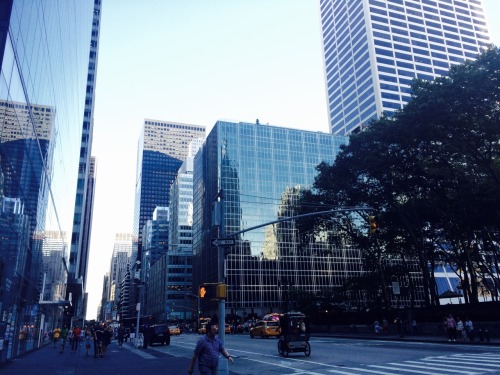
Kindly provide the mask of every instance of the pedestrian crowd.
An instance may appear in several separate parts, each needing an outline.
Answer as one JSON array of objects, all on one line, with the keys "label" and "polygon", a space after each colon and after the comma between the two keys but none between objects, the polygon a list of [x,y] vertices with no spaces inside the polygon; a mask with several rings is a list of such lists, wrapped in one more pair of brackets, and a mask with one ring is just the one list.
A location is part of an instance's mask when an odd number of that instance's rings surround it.
[{"label": "pedestrian crowd", "polygon": [[[80,347],[85,345],[85,354],[86,356],[90,355],[90,351],[93,345],[95,358],[102,357],[107,354],[107,348],[111,341],[114,335],[114,330],[112,326],[102,322],[82,328],[77,325],[73,326],[70,330],[65,324],[61,328],[57,327],[52,331],[53,345],[54,348],[60,348],[60,353],[63,354],[67,343],[71,353],[79,352]],[[123,327],[118,328],[119,345],[121,348],[120,339],[120,332],[123,332]],[[123,335],[121,343],[123,343]]]},{"label": "pedestrian crowd", "polygon": [[456,318],[451,314],[450,314],[444,318],[443,323],[443,327],[445,335],[449,342],[462,341],[467,341],[465,340],[473,341],[477,338],[481,341],[489,341],[489,331],[481,329],[475,330],[473,323],[469,317],[466,317],[465,321],[462,321],[458,315]]}]

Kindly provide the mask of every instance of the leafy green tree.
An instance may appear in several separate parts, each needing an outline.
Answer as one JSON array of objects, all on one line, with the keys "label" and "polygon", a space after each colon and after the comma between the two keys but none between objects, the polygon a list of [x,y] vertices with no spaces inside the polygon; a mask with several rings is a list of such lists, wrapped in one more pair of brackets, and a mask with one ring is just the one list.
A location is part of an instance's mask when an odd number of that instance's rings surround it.
[{"label": "leafy green tree", "polygon": [[[298,223],[305,243],[321,232],[335,230],[342,233],[364,253],[367,269],[378,275],[379,288],[385,289],[388,282],[384,269],[387,265],[386,259],[399,259],[403,268],[408,266],[408,259],[417,259],[422,276],[425,302],[428,306],[440,303],[432,270],[441,263],[451,264],[461,278],[461,286],[466,302],[477,302],[479,287],[485,276],[498,278],[490,261],[495,258],[496,254],[485,257],[485,231],[489,236],[488,247],[497,249],[500,218],[500,110],[500,51],[493,46],[475,60],[451,68],[449,76],[430,81],[415,80],[412,86],[412,101],[393,117],[384,117],[372,123],[365,131],[351,136],[349,144],[342,148],[333,165],[322,163],[317,167],[318,173],[313,190],[302,193],[301,213],[323,210],[332,206],[369,206],[376,210],[381,224],[375,236],[366,236],[367,215],[363,213],[343,213],[330,217],[318,217]],[[416,286],[408,285],[413,304]]]}]

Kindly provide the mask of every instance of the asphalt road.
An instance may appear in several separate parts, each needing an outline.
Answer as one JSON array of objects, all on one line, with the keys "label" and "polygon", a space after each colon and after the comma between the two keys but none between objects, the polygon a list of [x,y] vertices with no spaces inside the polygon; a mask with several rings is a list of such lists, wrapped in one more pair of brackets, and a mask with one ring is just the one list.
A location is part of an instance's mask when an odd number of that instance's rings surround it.
[{"label": "asphalt road", "polygon": [[[229,366],[231,371],[241,375],[309,374],[314,375],[349,374],[353,375],[364,374],[444,374],[500,374],[500,346],[478,346],[465,343],[397,341],[335,338],[310,338],[311,354],[308,358],[302,353],[295,353],[283,358],[278,354],[277,345],[278,340],[274,338],[266,339],[257,338],[253,339],[246,335],[228,335],[226,339],[226,346],[229,352],[235,356],[235,363]],[[193,349],[197,335],[186,335],[183,337],[173,338],[171,351],[175,349],[179,354],[184,350],[188,353]]]},{"label": "asphalt road", "polygon": [[[234,358],[234,365],[229,365],[230,375],[329,375],[336,374],[351,375],[370,374],[397,375],[420,374],[448,375],[465,374],[500,374],[500,345],[472,345],[468,343],[408,341],[398,341],[381,339],[314,337],[310,338],[311,354],[308,358],[302,353],[291,354],[287,357],[279,356],[277,349],[277,339],[252,339],[247,335],[227,335],[226,346],[229,352]],[[83,346],[75,353],[67,352],[60,354],[58,349],[47,346],[0,367],[0,375],[31,374],[80,375],[103,374],[123,375],[186,374],[189,361],[199,335],[195,334],[183,334],[171,338],[171,345],[167,346],[156,345],[145,349],[137,349],[126,343],[123,348],[118,348],[115,341],[109,347],[107,356],[103,358],[94,358],[92,354],[86,357]]]}]

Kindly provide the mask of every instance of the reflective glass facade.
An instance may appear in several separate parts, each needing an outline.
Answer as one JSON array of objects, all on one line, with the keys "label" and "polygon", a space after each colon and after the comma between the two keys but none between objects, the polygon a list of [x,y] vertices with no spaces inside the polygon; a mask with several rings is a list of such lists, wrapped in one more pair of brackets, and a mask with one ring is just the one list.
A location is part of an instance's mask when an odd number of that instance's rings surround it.
[{"label": "reflective glass facade", "polygon": [[354,132],[367,125],[370,119],[379,117],[383,113],[392,114],[410,100],[410,85],[413,78],[429,80],[448,74],[450,66],[461,63],[467,59],[474,59],[490,42],[481,0],[320,0],[325,73],[330,127],[332,133],[345,135]]},{"label": "reflective glass facade", "polygon": [[[0,351],[0,363],[37,346],[44,338],[43,333],[57,323],[57,310],[38,304],[45,270],[53,280],[61,280],[62,259],[69,260],[62,237],[71,232],[72,208],[76,186],[85,102],[85,97],[93,15],[94,0],[83,0],[75,2],[6,0],[0,2],[0,173],[0,302],[0,341],[3,345]],[[64,296],[66,290],[61,290],[62,283],[59,287],[51,285],[46,297],[55,298]],[[59,263],[50,273],[44,262],[53,263],[51,248],[59,253]],[[59,245],[52,246],[54,237]],[[67,278],[67,269],[63,267],[64,273]]]},{"label": "reflective glass facade", "polygon": [[[234,123],[218,121],[195,157],[193,188],[193,295],[198,293],[197,287],[202,283],[218,281],[218,271],[217,248],[211,246],[211,238],[216,238],[219,234],[212,217],[212,205],[221,191],[223,198],[222,230],[221,237],[271,221],[296,215],[294,205],[302,188],[311,187],[317,172],[315,168],[322,161],[332,163],[341,145],[347,143],[346,137],[329,134],[247,123]],[[226,269],[228,289],[227,309],[240,314],[254,312],[261,315],[270,311],[283,309],[286,290],[291,285],[309,292],[341,285],[344,277],[362,272],[359,251],[348,246],[330,244],[323,239],[317,238],[308,246],[298,248],[298,232],[293,222],[282,222],[235,235],[236,245],[227,256]],[[201,308],[204,314],[214,312],[216,307],[203,302]]]},{"label": "reflective glass facade", "polygon": [[135,205],[133,230],[138,239],[138,249],[134,249],[133,257],[142,258],[142,232],[146,221],[152,219],[154,210],[158,206],[169,207],[170,184],[175,180],[178,171],[188,154],[188,146],[193,139],[204,137],[205,133],[205,127],[196,125],[146,119],[144,124],[139,142],[136,177]]}]

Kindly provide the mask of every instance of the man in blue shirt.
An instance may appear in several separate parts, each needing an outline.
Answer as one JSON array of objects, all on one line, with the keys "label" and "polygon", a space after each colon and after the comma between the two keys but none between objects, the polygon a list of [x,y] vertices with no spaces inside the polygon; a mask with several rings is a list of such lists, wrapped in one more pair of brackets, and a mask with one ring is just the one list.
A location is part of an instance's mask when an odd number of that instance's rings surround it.
[{"label": "man in blue shirt", "polygon": [[188,369],[188,373],[192,375],[196,359],[198,359],[198,367],[201,375],[215,375],[219,359],[219,353],[220,353],[233,364],[233,359],[222,345],[217,336],[218,330],[218,325],[215,323],[209,322],[206,327],[206,335],[198,340],[193,356]]}]

